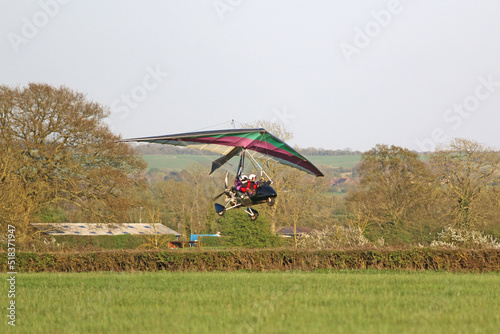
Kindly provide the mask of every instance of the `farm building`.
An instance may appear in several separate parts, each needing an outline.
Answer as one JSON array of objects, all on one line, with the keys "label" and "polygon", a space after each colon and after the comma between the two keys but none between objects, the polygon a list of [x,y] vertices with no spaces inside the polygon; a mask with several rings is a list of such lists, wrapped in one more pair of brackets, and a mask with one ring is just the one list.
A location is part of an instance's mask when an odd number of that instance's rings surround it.
[{"label": "farm building", "polygon": [[301,226],[297,226],[296,228],[296,232],[293,231],[295,230],[293,226],[284,226],[286,227],[281,227],[277,229],[276,233],[280,236],[285,237],[293,237],[295,233],[298,235],[306,234],[310,233],[315,230],[310,228]]},{"label": "farm building", "polygon": [[162,224],[157,223],[155,224],[106,224],[84,223],[51,224],[38,223],[34,223],[33,226],[42,233],[49,235],[80,235],[84,236],[105,235],[123,235],[127,234],[136,235],[158,234],[169,235],[173,235],[177,238],[181,237],[182,235]]}]

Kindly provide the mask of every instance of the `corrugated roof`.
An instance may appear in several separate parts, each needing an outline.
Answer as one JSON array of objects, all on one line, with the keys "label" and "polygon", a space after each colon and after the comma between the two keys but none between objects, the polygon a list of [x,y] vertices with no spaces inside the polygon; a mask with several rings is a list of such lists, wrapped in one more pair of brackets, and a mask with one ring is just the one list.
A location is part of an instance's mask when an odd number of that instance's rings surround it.
[{"label": "corrugated roof", "polygon": [[181,236],[181,234],[162,224],[157,223],[155,224],[106,224],[84,223],[51,224],[39,223],[34,223],[33,226],[39,230],[46,234],[53,235],[119,235],[129,234],[133,235],[148,234],[172,234],[176,236]]},{"label": "corrugated roof", "polygon": [[[292,234],[292,236],[295,232],[294,231],[294,227],[292,226],[285,226],[287,227],[282,227],[277,229],[276,233],[279,234],[289,235]],[[296,233],[299,234],[305,233],[309,233],[313,231],[313,229],[307,227],[297,226],[296,229]]]}]

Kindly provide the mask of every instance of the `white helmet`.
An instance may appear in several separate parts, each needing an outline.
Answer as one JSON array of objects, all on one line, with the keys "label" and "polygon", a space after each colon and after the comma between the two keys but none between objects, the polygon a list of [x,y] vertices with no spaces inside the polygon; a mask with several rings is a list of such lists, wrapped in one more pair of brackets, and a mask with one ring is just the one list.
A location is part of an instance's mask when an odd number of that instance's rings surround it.
[{"label": "white helmet", "polygon": [[253,181],[254,180],[256,180],[256,175],[254,174],[250,174],[249,177],[249,179]]},{"label": "white helmet", "polygon": [[240,179],[242,180],[240,181],[247,181],[248,179],[249,178],[245,175],[242,175]]}]

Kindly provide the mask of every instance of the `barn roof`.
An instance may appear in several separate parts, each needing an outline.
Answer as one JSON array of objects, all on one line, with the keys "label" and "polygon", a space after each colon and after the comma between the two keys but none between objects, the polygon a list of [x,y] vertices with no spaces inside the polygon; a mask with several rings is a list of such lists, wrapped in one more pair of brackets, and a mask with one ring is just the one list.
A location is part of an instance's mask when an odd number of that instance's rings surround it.
[{"label": "barn roof", "polygon": [[[284,226],[286,227],[281,227],[277,229],[276,233],[280,235],[293,235],[295,230],[293,226]],[[296,229],[296,233],[298,234],[309,233],[313,231],[313,229],[306,227],[301,226],[297,226]]]},{"label": "barn roof", "polygon": [[181,234],[162,224],[157,223],[155,224],[106,224],[84,223],[69,223],[63,224],[59,223],[55,224],[38,223],[34,223],[33,226],[40,231],[46,234],[53,235],[120,235],[129,234],[133,235],[160,234],[172,234],[177,237],[181,236]]}]

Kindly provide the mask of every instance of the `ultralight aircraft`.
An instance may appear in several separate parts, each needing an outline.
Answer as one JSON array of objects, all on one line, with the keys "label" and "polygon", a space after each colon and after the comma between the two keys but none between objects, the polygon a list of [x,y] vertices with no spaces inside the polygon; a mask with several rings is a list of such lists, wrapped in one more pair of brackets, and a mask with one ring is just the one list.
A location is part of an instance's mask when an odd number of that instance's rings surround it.
[{"label": "ultralight aircraft", "polygon": [[274,161],[303,171],[316,176],[323,176],[323,173],[306,158],[283,141],[262,128],[253,129],[233,129],[204,131],[149,137],[125,139],[124,142],[147,142],[180,146],[219,153],[221,157],[212,162],[210,174],[225,164],[232,158],[239,155],[240,159],[235,179],[240,180],[243,172],[246,158],[260,171],[260,179],[256,181],[257,187],[252,194],[242,192],[235,186],[228,184],[228,173],[226,173],[224,191],[214,198],[214,201],[225,194],[225,205],[215,203],[215,210],[222,217],[228,209],[243,208],[252,220],[256,220],[259,214],[252,206],[265,203],[271,206],[275,203],[276,191],[270,186],[274,183],[258,162]]}]

